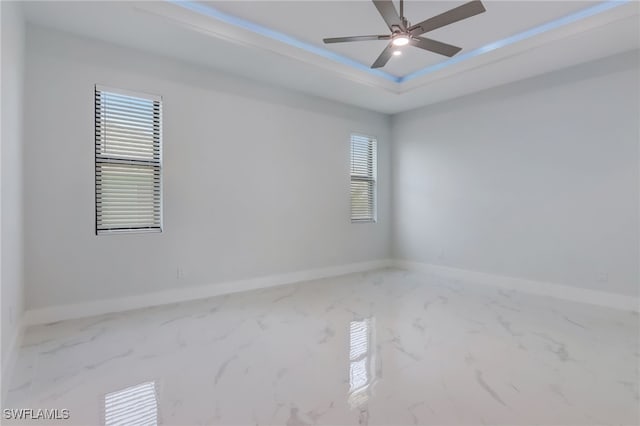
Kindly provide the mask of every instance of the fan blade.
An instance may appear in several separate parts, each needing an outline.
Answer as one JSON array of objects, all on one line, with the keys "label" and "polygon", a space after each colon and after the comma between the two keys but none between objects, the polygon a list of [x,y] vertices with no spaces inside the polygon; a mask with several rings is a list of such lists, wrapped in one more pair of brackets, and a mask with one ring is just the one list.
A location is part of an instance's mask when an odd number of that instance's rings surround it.
[{"label": "fan blade", "polygon": [[326,38],[322,41],[327,44],[332,43],[352,42],[357,41],[381,40],[388,40],[392,37],[389,35],[369,35],[365,36],[354,36],[346,37]]},{"label": "fan blade", "polygon": [[415,37],[410,40],[411,45],[422,49],[436,53],[449,57],[453,56],[463,49],[462,48],[444,43],[434,40],[422,37]]},{"label": "fan blade", "polygon": [[422,22],[412,26],[409,30],[414,37],[422,34],[479,14],[485,12],[485,8],[480,0],[474,0],[436,16],[428,19]]},{"label": "fan blade", "polygon": [[373,2],[378,11],[388,26],[390,30],[394,31],[393,26],[395,26],[405,30],[404,26],[393,4],[392,0],[373,0]]},{"label": "fan blade", "polygon": [[387,62],[388,62],[392,55],[393,49],[394,47],[392,43],[389,43],[387,46],[376,60],[371,67],[372,69],[379,68],[385,66]]}]

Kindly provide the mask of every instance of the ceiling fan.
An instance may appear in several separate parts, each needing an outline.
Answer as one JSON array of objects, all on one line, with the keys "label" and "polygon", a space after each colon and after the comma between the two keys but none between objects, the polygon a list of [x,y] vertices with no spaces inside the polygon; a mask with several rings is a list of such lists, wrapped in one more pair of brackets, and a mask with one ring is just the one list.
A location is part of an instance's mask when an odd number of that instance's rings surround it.
[{"label": "ceiling fan", "polygon": [[480,0],[474,0],[414,25],[411,25],[404,15],[404,0],[400,0],[400,15],[396,10],[392,0],[372,0],[375,6],[391,31],[391,35],[374,35],[328,38],[323,39],[325,44],[334,43],[376,40],[391,40],[387,46],[370,68],[379,68],[385,66],[393,54],[398,56],[402,53],[399,47],[410,45],[449,57],[455,56],[462,48],[420,36],[423,34],[484,12],[486,10]]}]

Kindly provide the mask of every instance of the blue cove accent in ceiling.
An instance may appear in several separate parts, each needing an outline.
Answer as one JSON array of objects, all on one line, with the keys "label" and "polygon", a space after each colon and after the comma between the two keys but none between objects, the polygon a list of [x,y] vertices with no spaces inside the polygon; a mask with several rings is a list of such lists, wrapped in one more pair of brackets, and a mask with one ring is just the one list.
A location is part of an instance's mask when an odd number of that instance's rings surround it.
[{"label": "blue cove accent in ceiling", "polygon": [[226,23],[278,41],[331,60],[388,80],[397,83],[402,83],[443,69],[464,61],[549,31],[598,14],[630,2],[634,0],[607,0],[596,5],[521,32],[470,51],[461,53],[449,59],[416,71],[401,77],[396,76],[379,69],[371,69],[369,66],[314,44],[308,43],[286,34],[218,10],[210,6],[190,0],[165,0],[171,3],[202,15],[208,16]]}]

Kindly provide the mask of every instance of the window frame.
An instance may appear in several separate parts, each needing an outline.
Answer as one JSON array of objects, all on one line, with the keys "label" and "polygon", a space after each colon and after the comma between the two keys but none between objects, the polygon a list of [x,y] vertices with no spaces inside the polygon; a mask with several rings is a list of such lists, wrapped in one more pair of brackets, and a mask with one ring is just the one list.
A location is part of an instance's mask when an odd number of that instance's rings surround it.
[{"label": "window frame", "polygon": [[[361,133],[352,132],[350,135],[349,143],[350,151],[349,165],[350,171],[350,215],[351,223],[377,223],[378,219],[377,198],[378,181],[377,170],[377,160],[378,144],[377,137],[368,135]],[[353,160],[353,147],[354,137],[364,138],[373,144],[373,162],[371,166],[372,170],[372,177],[367,177],[359,176],[353,174],[352,166]],[[354,218],[352,210],[353,206],[353,199],[351,196],[351,186],[354,181],[359,182],[367,182],[373,186],[371,199],[372,205],[372,216],[368,218]]]},{"label": "window frame", "polygon": [[[163,96],[140,92],[99,84],[95,84],[93,92],[94,128],[94,216],[95,220],[94,225],[95,236],[134,234],[163,233],[164,229],[164,222],[163,205],[164,205],[163,164]],[[159,211],[158,227],[152,227],[101,229],[98,228],[98,168],[99,160],[98,147],[99,143],[97,130],[99,119],[96,101],[98,91],[148,100],[155,102],[159,102],[160,106],[158,123],[159,123],[158,161],[148,161],[122,158],[118,159],[114,157],[110,161],[106,161],[103,155],[101,163],[114,164],[127,164],[157,167],[158,171]]]}]

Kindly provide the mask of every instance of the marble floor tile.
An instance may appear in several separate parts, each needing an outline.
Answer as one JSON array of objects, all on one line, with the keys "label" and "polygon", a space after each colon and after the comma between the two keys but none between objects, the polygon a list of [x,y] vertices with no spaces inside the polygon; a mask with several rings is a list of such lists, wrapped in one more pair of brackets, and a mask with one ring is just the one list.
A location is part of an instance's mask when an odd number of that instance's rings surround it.
[{"label": "marble floor tile", "polygon": [[477,425],[640,425],[638,375],[640,358],[638,314],[513,292],[430,275],[396,270],[382,270],[184,303],[33,327],[26,331],[5,408],[69,409],[69,420],[20,422],[14,424],[116,425],[152,424],[173,425]]}]

